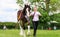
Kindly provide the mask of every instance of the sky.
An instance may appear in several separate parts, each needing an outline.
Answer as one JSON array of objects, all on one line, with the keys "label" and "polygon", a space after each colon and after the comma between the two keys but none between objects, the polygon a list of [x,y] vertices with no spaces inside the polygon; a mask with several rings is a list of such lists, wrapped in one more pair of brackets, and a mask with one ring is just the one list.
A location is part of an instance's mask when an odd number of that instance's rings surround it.
[{"label": "sky", "polygon": [[19,7],[16,2],[16,0],[0,0],[0,22],[17,22],[17,12],[19,8]]}]

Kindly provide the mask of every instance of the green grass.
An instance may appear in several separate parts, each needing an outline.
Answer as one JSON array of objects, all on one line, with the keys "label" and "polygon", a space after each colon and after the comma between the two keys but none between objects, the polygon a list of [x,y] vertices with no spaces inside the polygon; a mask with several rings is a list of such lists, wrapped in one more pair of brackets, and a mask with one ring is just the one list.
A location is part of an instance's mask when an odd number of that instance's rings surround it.
[{"label": "green grass", "polygon": [[[37,30],[37,37],[60,37],[60,30]],[[13,30],[0,30],[0,37],[21,37],[19,34],[19,32],[21,31],[17,30],[11,29]],[[33,30],[31,30],[31,34],[30,37],[33,37]],[[27,30],[26,31],[27,33]],[[27,37],[28,37],[28,36],[27,35]]]}]

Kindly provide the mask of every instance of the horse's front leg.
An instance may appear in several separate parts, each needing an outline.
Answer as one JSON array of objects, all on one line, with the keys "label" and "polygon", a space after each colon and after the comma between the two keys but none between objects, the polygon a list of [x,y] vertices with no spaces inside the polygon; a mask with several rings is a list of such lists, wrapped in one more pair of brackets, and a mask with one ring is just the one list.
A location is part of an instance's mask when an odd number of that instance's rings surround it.
[{"label": "horse's front leg", "polygon": [[26,37],[25,30],[25,26],[23,22],[21,22],[21,26],[20,27],[21,31],[20,34],[24,37]]},{"label": "horse's front leg", "polygon": [[25,24],[24,22],[22,28],[23,26],[23,36],[26,37],[25,30]]},{"label": "horse's front leg", "polygon": [[20,28],[20,35],[23,35],[23,30],[22,25],[22,21],[18,21]]},{"label": "horse's front leg", "polygon": [[20,20],[18,21],[20,29],[20,33],[19,33],[22,37],[24,33],[23,32],[22,21]]},{"label": "horse's front leg", "polygon": [[30,21],[29,16],[26,15],[25,17],[27,21],[28,26],[28,30],[27,35],[30,35]]},{"label": "horse's front leg", "polygon": [[30,21],[28,25],[28,30],[27,35],[30,35]]},{"label": "horse's front leg", "polygon": [[21,36],[26,37],[25,31],[23,26],[22,28],[20,25],[21,32],[20,31],[20,35],[23,35]]},{"label": "horse's front leg", "polygon": [[24,36],[23,35],[24,33],[23,34],[23,29],[20,25],[20,35]]}]

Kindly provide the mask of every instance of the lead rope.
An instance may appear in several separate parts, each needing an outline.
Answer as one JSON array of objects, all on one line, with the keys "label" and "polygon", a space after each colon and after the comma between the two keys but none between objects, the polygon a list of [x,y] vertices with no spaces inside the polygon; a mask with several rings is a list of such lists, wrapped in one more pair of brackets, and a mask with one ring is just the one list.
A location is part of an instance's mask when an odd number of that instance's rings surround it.
[{"label": "lead rope", "polygon": [[33,17],[34,19],[35,13],[34,11]]}]

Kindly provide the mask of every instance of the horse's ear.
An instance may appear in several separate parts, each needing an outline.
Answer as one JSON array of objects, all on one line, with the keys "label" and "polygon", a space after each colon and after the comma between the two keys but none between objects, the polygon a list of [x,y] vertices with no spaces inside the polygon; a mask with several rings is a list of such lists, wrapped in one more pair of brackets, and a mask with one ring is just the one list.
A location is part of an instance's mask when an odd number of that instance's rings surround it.
[{"label": "horse's ear", "polygon": [[25,6],[26,8],[26,5]]}]

